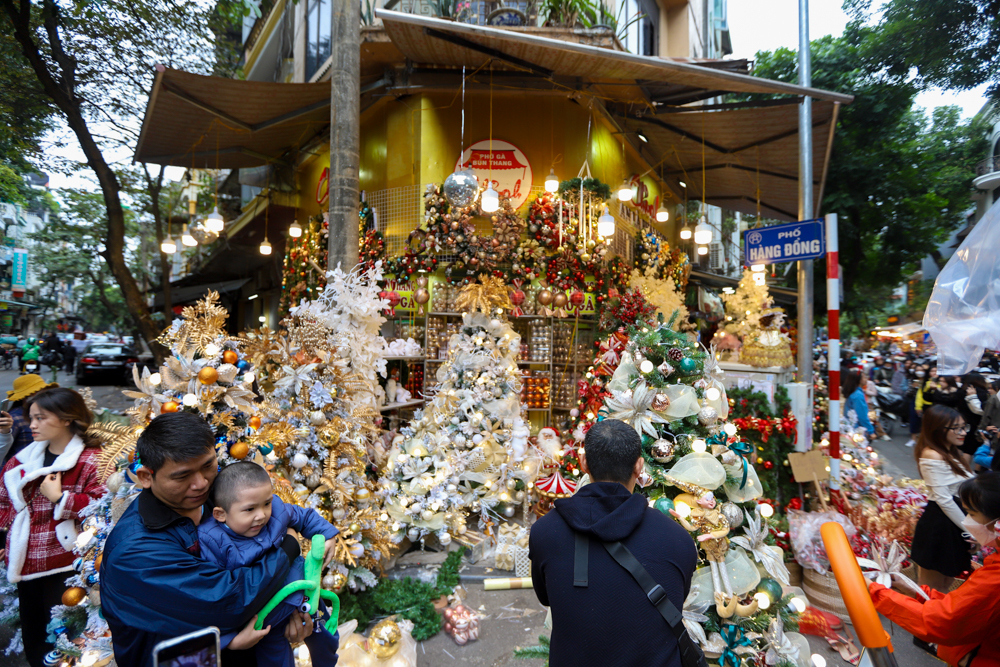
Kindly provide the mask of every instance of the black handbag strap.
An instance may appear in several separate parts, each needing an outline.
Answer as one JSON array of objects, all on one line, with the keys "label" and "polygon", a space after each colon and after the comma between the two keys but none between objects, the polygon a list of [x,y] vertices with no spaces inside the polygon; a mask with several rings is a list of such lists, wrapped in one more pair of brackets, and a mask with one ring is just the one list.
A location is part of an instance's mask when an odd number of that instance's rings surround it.
[{"label": "black handbag strap", "polygon": [[589,577],[588,573],[589,563],[589,540],[587,535],[582,533],[576,532],[575,537],[574,580],[573,587],[588,587],[589,583]]},{"label": "black handbag strap", "polygon": [[637,582],[655,607],[670,627],[677,640],[682,664],[686,667],[708,667],[704,655],[692,639],[683,624],[683,616],[676,606],[671,602],[662,586],[658,584],[631,552],[619,541],[602,543],[605,549]]}]

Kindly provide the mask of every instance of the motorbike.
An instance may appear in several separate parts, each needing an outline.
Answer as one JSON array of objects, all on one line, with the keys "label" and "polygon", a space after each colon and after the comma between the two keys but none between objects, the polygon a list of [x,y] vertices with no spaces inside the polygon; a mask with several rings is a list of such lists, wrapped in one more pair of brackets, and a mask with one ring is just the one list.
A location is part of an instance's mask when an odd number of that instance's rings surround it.
[{"label": "motorbike", "polygon": [[903,425],[909,422],[909,408],[904,396],[895,392],[889,386],[877,386],[876,407],[879,421],[885,434],[891,436],[896,421]]},{"label": "motorbike", "polygon": [[39,369],[39,365],[37,360],[26,360],[23,365],[22,374],[34,374],[38,373]]}]

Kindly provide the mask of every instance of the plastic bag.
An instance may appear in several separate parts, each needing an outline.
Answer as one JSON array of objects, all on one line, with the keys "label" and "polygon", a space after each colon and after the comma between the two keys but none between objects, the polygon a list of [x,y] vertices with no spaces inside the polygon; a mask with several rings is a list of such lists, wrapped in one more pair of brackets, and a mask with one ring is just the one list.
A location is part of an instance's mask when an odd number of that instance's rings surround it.
[{"label": "plastic bag", "polygon": [[835,511],[819,512],[806,512],[798,510],[788,510],[789,532],[795,559],[802,567],[809,567],[822,574],[826,574],[829,569],[829,562],[821,536],[820,529],[823,524],[832,521],[836,522],[842,525],[849,539],[856,534],[857,530],[848,517]]},{"label": "plastic bag", "polygon": [[930,334],[938,350],[938,374],[943,375],[963,375],[978,366],[985,348],[1000,349],[1000,252],[1000,202],[993,205],[974,227],[937,277],[923,320],[923,326]]}]

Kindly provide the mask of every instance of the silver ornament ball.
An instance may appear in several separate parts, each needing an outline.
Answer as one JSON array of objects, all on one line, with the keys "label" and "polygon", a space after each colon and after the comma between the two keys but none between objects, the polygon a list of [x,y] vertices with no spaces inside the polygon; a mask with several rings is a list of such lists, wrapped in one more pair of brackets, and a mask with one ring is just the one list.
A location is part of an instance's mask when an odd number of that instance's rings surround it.
[{"label": "silver ornament ball", "polygon": [[720,507],[721,512],[729,523],[731,529],[737,528],[742,524],[744,517],[743,510],[737,505],[731,502],[726,502]]},{"label": "silver ornament ball", "polygon": [[479,189],[479,183],[474,173],[469,170],[461,170],[453,173],[447,177],[444,183],[443,190],[445,196],[451,205],[457,207],[465,207],[470,205],[474,202]]},{"label": "silver ornament ball", "polygon": [[704,407],[699,411],[697,416],[699,423],[705,426],[711,426],[718,420],[719,416],[717,410],[712,407]]}]

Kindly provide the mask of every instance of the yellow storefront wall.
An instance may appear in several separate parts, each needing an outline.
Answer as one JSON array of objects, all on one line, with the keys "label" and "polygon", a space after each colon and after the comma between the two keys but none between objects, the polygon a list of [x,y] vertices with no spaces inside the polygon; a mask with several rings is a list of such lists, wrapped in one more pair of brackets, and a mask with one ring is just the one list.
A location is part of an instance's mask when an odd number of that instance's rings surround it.
[{"label": "yellow storefront wall", "polygon": [[[600,114],[562,96],[542,96],[496,90],[493,95],[492,137],[516,145],[529,161],[532,171],[532,185],[541,186],[553,166],[560,181],[576,177],[587,158],[591,175],[608,184],[616,191],[623,180],[643,174],[664,156],[643,155],[641,159],[627,142],[623,155],[622,138]],[[366,111],[362,119],[360,154],[360,189],[368,192],[441,183],[454,170],[462,143],[460,94],[433,93],[383,101]],[[301,210],[310,216],[321,213],[326,208],[317,192],[324,192],[323,174],[329,167],[329,147],[323,147],[301,165],[298,177]],[[490,137],[490,96],[487,92],[466,93],[465,128],[465,147]],[[653,173],[641,178],[645,198],[642,215],[648,221],[660,203],[661,186]],[[390,234],[410,232],[422,218],[422,208],[413,211],[412,223],[407,230],[389,230]],[[678,201],[667,193],[668,207]]]}]

